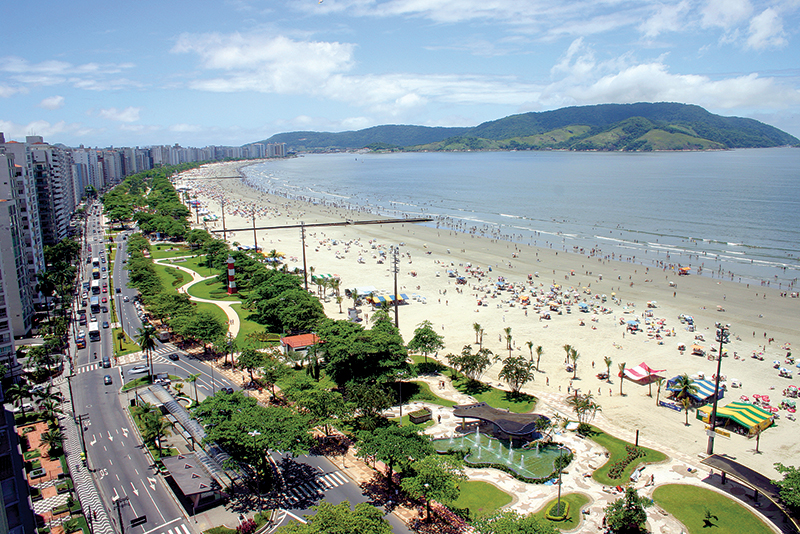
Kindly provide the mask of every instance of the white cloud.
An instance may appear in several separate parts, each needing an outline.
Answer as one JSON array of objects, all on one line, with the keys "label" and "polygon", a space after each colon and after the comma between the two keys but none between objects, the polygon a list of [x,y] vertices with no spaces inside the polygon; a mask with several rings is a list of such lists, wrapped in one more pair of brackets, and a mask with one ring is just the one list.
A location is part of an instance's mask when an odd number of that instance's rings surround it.
[{"label": "white cloud", "polygon": [[120,110],[114,107],[110,108],[100,109],[98,113],[100,117],[111,120],[127,123],[131,123],[139,120],[139,115],[142,108],[130,107]]},{"label": "white cloud", "polygon": [[752,6],[749,0],[708,0],[705,6],[701,11],[702,19],[702,25],[705,27],[720,27],[726,29],[730,29],[747,19],[752,12]]},{"label": "white cloud", "polygon": [[169,131],[176,132],[199,132],[207,129],[198,125],[186,124],[180,123],[178,124],[174,124],[168,127]]},{"label": "white cloud", "polygon": [[685,27],[685,17],[690,8],[688,0],[684,0],[674,5],[663,5],[659,7],[658,11],[638,27],[642,31],[646,37],[655,37],[662,33],[679,31]]},{"label": "white cloud", "polygon": [[749,33],[747,41],[747,46],[754,49],[777,48],[783,48],[787,43],[781,18],[776,10],[772,8],[768,8],[751,20],[749,28]]},{"label": "white cloud", "polygon": [[15,94],[25,92],[22,88],[14,87],[9,86],[0,84],[0,98],[6,98],[10,97]]},{"label": "white cloud", "polygon": [[41,101],[38,106],[45,109],[51,110],[55,110],[63,107],[65,99],[61,96],[56,95],[51,97],[46,98]]},{"label": "white cloud", "polygon": [[129,80],[116,81],[110,76],[134,67],[133,63],[117,63],[101,64],[97,63],[73,64],[65,61],[49,60],[36,63],[32,63],[25,59],[14,56],[0,57],[0,72],[8,73],[10,79],[25,85],[48,86],[64,84],[69,84],[75,87],[99,90],[113,89],[129,85],[135,86],[140,85]]},{"label": "white cloud", "polygon": [[283,93],[313,93],[334,74],[350,70],[353,64],[353,52],[356,45],[336,42],[296,41],[283,36],[247,35],[236,33],[228,35],[214,34],[194,35],[184,34],[178,41],[172,51],[176,53],[196,53],[201,59],[205,69],[229,71],[224,77],[197,81],[192,84],[194,88],[217,92],[250,91]]},{"label": "white cloud", "polygon": [[60,135],[87,135],[93,131],[78,123],[68,123],[64,121],[53,123],[42,120],[33,121],[27,124],[20,124],[8,121],[0,120],[0,132],[4,132],[6,140],[15,139],[22,140],[29,135],[40,135],[48,139],[52,139]]}]

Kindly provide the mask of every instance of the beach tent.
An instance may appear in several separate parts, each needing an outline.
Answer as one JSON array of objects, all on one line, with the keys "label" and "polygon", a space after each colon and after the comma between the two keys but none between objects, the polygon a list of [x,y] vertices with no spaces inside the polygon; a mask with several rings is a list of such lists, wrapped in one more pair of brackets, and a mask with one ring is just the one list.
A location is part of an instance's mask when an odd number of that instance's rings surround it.
[{"label": "beach tent", "polygon": [[[717,419],[724,419],[724,427],[734,424],[743,429],[744,433],[752,436],[760,430],[764,430],[773,424],[774,420],[774,415],[770,412],[748,403],[738,402],[733,402],[725,406],[717,408]],[[696,418],[706,423],[710,423],[710,419],[712,407],[708,405],[698,408]]]},{"label": "beach tent", "polygon": [[[692,384],[696,389],[696,393],[690,393],[690,396],[695,400],[702,403],[713,401],[714,392],[715,388],[715,384],[711,381],[703,379],[695,379]],[[676,385],[680,376],[675,376],[667,381],[666,387],[670,391],[679,391],[679,389]],[[719,399],[722,399],[724,395],[724,388],[720,387],[719,392]]]},{"label": "beach tent", "polygon": [[658,373],[662,373],[666,370],[655,370],[650,368],[646,363],[642,362],[637,366],[629,369],[625,369],[624,374],[629,380],[640,383],[645,384],[658,377]]}]

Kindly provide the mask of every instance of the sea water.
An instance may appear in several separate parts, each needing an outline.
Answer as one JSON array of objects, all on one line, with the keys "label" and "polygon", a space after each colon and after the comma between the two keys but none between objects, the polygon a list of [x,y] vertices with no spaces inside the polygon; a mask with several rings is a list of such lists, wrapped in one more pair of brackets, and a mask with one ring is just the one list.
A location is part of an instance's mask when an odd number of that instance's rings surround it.
[{"label": "sea water", "polygon": [[569,252],[599,250],[601,256],[622,256],[625,260],[652,266],[654,261],[703,267],[706,275],[750,283],[758,281],[785,288],[798,277],[800,266],[800,149],[776,148],[703,152],[618,153],[561,151],[361,154],[357,153],[313,155],[261,163],[244,169],[248,182],[270,193],[317,203],[336,205],[389,216],[432,217],[436,226]]}]

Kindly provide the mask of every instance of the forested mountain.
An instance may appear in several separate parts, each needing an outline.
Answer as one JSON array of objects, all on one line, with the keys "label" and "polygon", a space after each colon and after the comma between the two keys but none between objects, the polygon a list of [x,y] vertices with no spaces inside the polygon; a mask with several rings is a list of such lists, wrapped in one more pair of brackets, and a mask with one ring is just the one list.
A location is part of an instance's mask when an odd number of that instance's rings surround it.
[{"label": "forested mountain", "polygon": [[798,139],[776,128],[753,119],[715,115],[699,106],[675,103],[638,103],[634,104],[608,104],[564,108],[554,111],[523,113],[484,123],[472,128],[432,128],[417,126],[380,126],[358,131],[337,133],[295,132],[275,135],[264,142],[284,142],[294,151],[316,151],[369,148],[375,150],[437,151],[460,150],[530,150],[553,149],[576,150],[693,150],[766,147],[799,144]]}]

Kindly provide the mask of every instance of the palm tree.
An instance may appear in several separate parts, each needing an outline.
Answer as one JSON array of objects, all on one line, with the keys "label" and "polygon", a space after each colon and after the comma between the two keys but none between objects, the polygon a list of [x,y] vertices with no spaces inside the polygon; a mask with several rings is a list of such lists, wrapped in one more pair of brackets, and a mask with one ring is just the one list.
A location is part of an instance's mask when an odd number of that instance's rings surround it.
[{"label": "palm tree", "polygon": [[191,374],[184,380],[188,383],[192,383],[193,385],[195,400],[195,404],[198,404],[197,386],[196,383],[197,379],[200,377],[200,373],[196,373],[198,374]]},{"label": "palm tree", "polygon": [[120,345],[120,352],[122,352],[123,348],[123,342],[126,336],[125,332],[121,329],[120,330],[116,336],[119,341]]},{"label": "palm tree", "polygon": [[577,362],[580,357],[580,355],[577,351],[576,349],[572,348],[570,352],[570,359],[572,360],[573,366],[573,380],[576,379],[577,367]]},{"label": "palm tree", "polygon": [[475,344],[479,344],[479,335],[482,329],[481,325],[479,323],[475,322],[472,326],[475,333],[476,338]]},{"label": "palm tree", "polygon": [[57,427],[51,427],[40,435],[40,439],[41,443],[48,445],[48,456],[52,458],[53,453],[61,449],[63,445],[63,438],[60,429]]},{"label": "palm tree", "polygon": [[24,400],[32,398],[31,388],[28,384],[18,383],[10,386],[6,391],[6,393],[11,401],[15,403],[19,402],[23,418],[25,414]]},{"label": "palm tree", "polygon": [[148,441],[152,441],[154,445],[157,444],[158,448],[159,456],[161,455],[162,445],[162,437],[166,435],[166,431],[171,425],[168,420],[162,416],[160,412],[154,411],[147,414],[142,420],[145,436]]},{"label": "palm tree", "polygon": [[608,383],[611,383],[610,376],[610,368],[612,364],[612,360],[609,356],[605,356],[604,358],[604,362],[607,368],[607,379]]},{"label": "palm tree", "polygon": [[341,280],[337,278],[333,278],[329,280],[329,287],[330,287],[332,291],[334,291],[336,296],[340,298],[340,294]]},{"label": "palm tree", "polygon": [[526,341],[526,345],[529,349],[530,357],[530,361],[532,364],[533,360],[533,342],[529,340],[530,341]]},{"label": "palm tree", "polygon": [[273,249],[268,252],[266,256],[273,261],[271,261],[271,262],[273,270],[277,270],[278,268],[278,263],[277,259],[279,256],[278,252],[274,249]]},{"label": "palm tree", "polygon": [[536,347],[535,351],[537,355],[536,367],[537,371],[540,370],[540,359],[543,354],[544,354],[544,350],[542,346],[541,345]]},{"label": "palm tree", "polygon": [[672,389],[677,392],[676,395],[678,401],[689,397],[693,394],[697,393],[697,388],[694,384],[694,380],[687,375],[689,374],[683,374],[676,378]]},{"label": "palm tree", "polygon": [[659,405],[660,393],[662,387],[662,383],[666,380],[662,377],[656,377],[655,381],[657,384],[657,396],[656,403],[657,407]]},{"label": "palm tree", "polygon": [[505,327],[504,330],[507,346],[507,350],[509,350],[510,354],[512,349],[511,344],[512,337],[511,334],[511,327]]},{"label": "palm tree", "polygon": [[568,364],[572,348],[570,344],[566,344],[563,346],[563,350],[564,348],[566,354],[565,359],[565,364]]},{"label": "palm tree", "polygon": [[51,298],[56,287],[54,276],[50,273],[44,270],[36,273],[36,277],[38,281],[36,288],[44,297],[48,323],[50,322],[49,303],[49,298]]},{"label": "palm tree", "polygon": [[148,373],[148,377],[151,381],[153,372],[152,370],[151,353],[156,345],[154,328],[150,327],[140,327],[136,333],[136,342],[145,353],[147,361]]},{"label": "palm tree", "polygon": [[58,416],[62,411],[57,402],[53,400],[48,400],[43,402],[40,406],[41,411],[44,418],[50,426],[56,426]]},{"label": "palm tree", "polygon": [[685,416],[685,426],[689,426],[688,419],[688,413],[689,409],[692,405],[692,403],[691,398],[687,396],[679,400],[684,410]]},{"label": "palm tree", "polygon": [[339,312],[340,314],[343,313],[342,308],[343,297],[342,296],[337,294],[335,298],[336,301],[339,307]]},{"label": "palm tree", "polygon": [[624,377],[624,373],[626,365],[626,363],[624,362],[619,364],[618,363],[620,382],[620,396],[624,395],[623,394],[622,392]]}]

